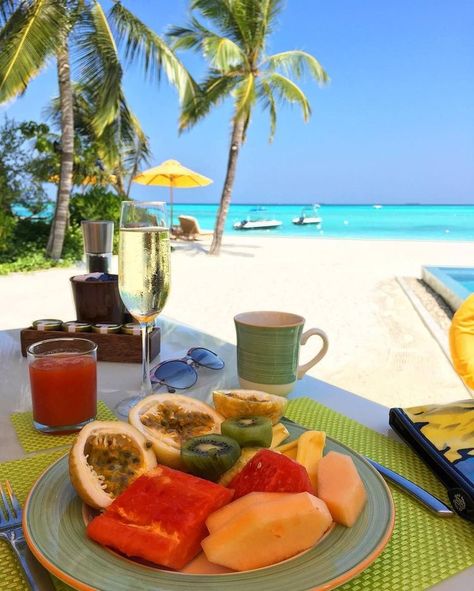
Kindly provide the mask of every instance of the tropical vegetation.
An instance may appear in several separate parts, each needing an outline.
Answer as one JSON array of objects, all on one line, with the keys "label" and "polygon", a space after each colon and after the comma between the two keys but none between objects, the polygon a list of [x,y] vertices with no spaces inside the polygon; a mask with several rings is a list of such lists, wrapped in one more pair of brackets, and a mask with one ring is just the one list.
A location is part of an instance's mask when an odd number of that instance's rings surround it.
[{"label": "tropical vegetation", "polygon": [[[58,172],[60,164],[60,156],[57,149],[60,137],[47,124],[28,121],[18,123],[6,117],[0,127],[0,274],[16,271],[25,271],[72,263],[81,258],[83,246],[80,226],[82,219],[108,219],[116,222],[117,231],[122,197],[116,189],[108,191],[105,177],[103,184],[96,170],[94,147],[80,134],[76,134],[74,160],[75,184],[82,186],[71,195],[69,223],[65,236],[61,263],[45,255],[50,227],[50,214],[53,204],[44,188],[44,183]],[[92,173],[96,175],[96,182],[90,186],[82,183]]]},{"label": "tropical vegetation", "polygon": [[172,27],[169,34],[174,41],[174,48],[200,51],[208,63],[209,69],[201,87],[199,96],[184,102],[180,120],[180,130],[189,129],[227,98],[231,98],[234,104],[227,167],[210,253],[219,254],[225,223],[231,199],[240,149],[245,140],[252,115],[257,104],[270,113],[270,141],[274,137],[277,120],[277,107],[279,103],[294,104],[300,106],[305,122],[309,120],[311,113],[310,101],[293,79],[299,80],[306,71],[319,83],[325,83],[329,78],[318,60],[307,52],[299,50],[290,50],[268,55],[266,51],[269,39],[276,26],[283,4],[281,0],[190,0],[192,12],[188,27]]},{"label": "tropical vegetation", "polygon": [[[120,191],[124,190],[124,153],[132,144],[136,148],[132,160],[140,150],[144,135],[126,100],[122,85],[124,65],[141,65],[145,74],[157,78],[163,70],[169,81],[178,89],[180,100],[190,102],[195,90],[194,82],[168,45],[119,1],[114,1],[107,15],[101,2],[94,0],[0,0],[0,103],[4,103],[24,92],[30,82],[47,64],[53,57],[56,61],[59,91],[59,115],[61,130],[61,139],[59,144],[60,166],[54,216],[46,249],[51,258],[60,259],[69,216],[69,202],[73,184],[75,138],[74,113],[85,108],[85,115],[98,147],[111,146],[106,150],[98,151],[114,174]],[[74,91],[73,79],[79,84]]]}]

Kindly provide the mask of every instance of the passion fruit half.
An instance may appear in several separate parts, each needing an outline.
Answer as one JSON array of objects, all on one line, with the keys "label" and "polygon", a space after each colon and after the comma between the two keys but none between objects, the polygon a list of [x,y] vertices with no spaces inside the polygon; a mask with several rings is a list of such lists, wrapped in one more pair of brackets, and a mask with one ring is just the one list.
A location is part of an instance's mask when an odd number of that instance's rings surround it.
[{"label": "passion fruit half", "polygon": [[192,437],[216,433],[220,433],[220,426],[224,418],[215,410],[206,403],[184,395],[163,393],[151,395],[142,400],[129,411],[129,422],[151,440],[155,454],[159,462],[168,466],[187,471],[181,459],[181,448],[183,443]]},{"label": "passion fruit half", "polygon": [[286,398],[261,391],[241,389],[235,389],[231,390],[219,390],[213,392],[213,398],[215,409],[226,418],[244,417],[261,416],[269,418],[274,425],[278,422],[283,415],[288,402]]},{"label": "passion fruit half", "polygon": [[69,471],[71,482],[80,498],[87,504],[94,508],[101,509],[108,507],[117,496],[132,482],[142,474],[158,465],[151,444],[141,432],[127,423],[120,421],[93,421],[81,429],[69,453]]}]

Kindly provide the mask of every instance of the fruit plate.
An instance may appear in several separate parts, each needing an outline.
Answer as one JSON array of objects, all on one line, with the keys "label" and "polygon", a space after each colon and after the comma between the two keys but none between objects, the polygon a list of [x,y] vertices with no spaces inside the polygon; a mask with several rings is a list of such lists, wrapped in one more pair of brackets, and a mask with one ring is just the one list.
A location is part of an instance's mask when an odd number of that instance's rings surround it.
[{"label": "fruit plate", "polygon": [[[336,525],[315,547],[290,559],[272,566],[240,573],[212,574],[195,574],[178,572],[147,566],[121,556],[94,543],[86,536],[82,501],[78,497],[69,481],[67,456],[62,457],[45,471],[32,488],[25,504],[23,526],[27,543],[40,562],[53,574],[76,589],[87,591],[127,591],[138,588],[142,591],[181,591],[192,587],[193,591],[244,591],[257,588],[261,591],[312,591],[333,589],[361,573],[378,557],[390,539],[394,523],[394,508],[390,491],[378,472],[361,456],[344,445],[328,437],[325,452],[334,450],[351,456],[367,489],[368,501],[356,524],[351,529]],[[293,439],[306,429],[289,421],[284,421]]]}]

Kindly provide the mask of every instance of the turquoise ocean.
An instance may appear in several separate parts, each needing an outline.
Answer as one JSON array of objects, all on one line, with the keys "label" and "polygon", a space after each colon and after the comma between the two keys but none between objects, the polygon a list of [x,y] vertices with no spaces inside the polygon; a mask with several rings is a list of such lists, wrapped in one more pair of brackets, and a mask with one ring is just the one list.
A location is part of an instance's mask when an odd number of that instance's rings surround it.
[{"label": "turquoise ocean", "polygon": [[[233,229],[233,224],[245,218],[257,205],[231,204],[225,227],[225,234],[252,236],[310,237],[316,239],[328,238],[351,239],[404,240],[474,241],[474,205],[329,205],[321,204],[317,210],[317,215],[322,218],[321,227],[293,225],[292,219],[300,215],[305,204],[265,205],[265,216],[282,221],[281,227],[270,230],[253,230],[241,231]],[[190,203],[174,203],[173,210],[174,224],[178,223],[178,215],[189,215],[197,218],[202,229],[213,230],[218,208],[217,204]],[[28,212],[17,211],[17,215],[24,215]],[[43,217],[48,217],[47,211]]]},{"label": "turquoise ocean", "polygon": [[[320,229],[312,225],[299,226],[292,223],[292,219],[299,216],[305,205],[265,205],[265,217],[282,221],[282,226],[269,230],[234,230],[232,224],[245,218],[256,205],[231,204],[225,226],[225,234],[253,236],[309,237],[317,239],[328,238],[395,240],[431,240],[454,241],[474,241],[474,205],[376,205],[320,205],[316,214],[323,219]],[[213,229],[217,211],[217,205],[188,203],[173,205],[174,224],[178,223],[177,216],[182,214],[196,217],[202,229]]]}]

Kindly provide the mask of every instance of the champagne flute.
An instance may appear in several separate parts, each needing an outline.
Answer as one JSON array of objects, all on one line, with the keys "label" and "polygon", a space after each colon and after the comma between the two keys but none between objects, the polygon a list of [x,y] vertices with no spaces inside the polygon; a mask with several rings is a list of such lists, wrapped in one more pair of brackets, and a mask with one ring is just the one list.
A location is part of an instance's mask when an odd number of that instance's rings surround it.
[{"label": "champagne flute", "polygon": [[169,293],[170,269],[170,245],[168,217],[165,202],[151,202],[123,201],[121,207],[119,258],[119,290],[122,301],[130,313],[140,324],[142,340],[142,381],[140,391],[137,395],[122,400],[116,407],[117,414],[121,417],[128,418],[128,412],[139,400],[152,393],[149,369],[149,347],[148,332],[154,321],[164,306]]}]

